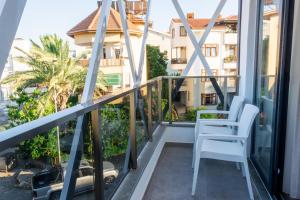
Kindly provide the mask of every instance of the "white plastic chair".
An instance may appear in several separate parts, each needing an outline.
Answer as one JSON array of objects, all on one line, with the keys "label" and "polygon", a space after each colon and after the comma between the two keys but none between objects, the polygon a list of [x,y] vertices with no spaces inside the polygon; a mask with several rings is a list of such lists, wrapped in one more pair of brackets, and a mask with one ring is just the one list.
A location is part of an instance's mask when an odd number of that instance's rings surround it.
[{"label": "white plastic chair", "polygon": [[[198,135],[201,122],[211,121],[215,121],[219,124],[221,124],[218,126],[226,126],[226,124],[223,124],[229,121],[234,123],[237,119],[240,110],[244,102],[245,98],[241,96],[234,96],[229,111],[213,110],[205,110],[197,111],[196,123],[195,128],[194,136],[193,155],[192,167],[194,166],[195,158],[195,145]],[[223,119],[201,119],[201,114],[224,114],[228,115],[227,118]],[[227,130],[224,130],[225,128],[222,127],[224,131],[228,132],[228,134],[234,134],[234,130],[230,127],[227,127]],[[206,131],[207,132],[216,131],[220,128],[216,127],[206,127],[206,129],[211,129]]]},{"label": "white plastic chair", "polygon": [[249,171],[248,166],[246,150],[247,146],[247,140],[249,136],[251,128],[253,124],[255,118],[259,112],[259,108],[253,105],[247,104],[244,108],[239,122],[233,122],[227,121],[226,124],[223,120],[220,124],[224,125],[237,127],[237,135],[224,134],[223,132],[209,132],[209,135],[205,131],[205,126],[214,125],[216,124],[216,121],[212,122],[206,121],[202,129],[200,126],[198,138],[196,143],[194,175],[193,178],[192,195],[195,195],[198,174],[200,162],[200,158],[207,158],[242,163],[243,167],[244,167],[250,198],[252,200],[254,199],[251,184]]}]

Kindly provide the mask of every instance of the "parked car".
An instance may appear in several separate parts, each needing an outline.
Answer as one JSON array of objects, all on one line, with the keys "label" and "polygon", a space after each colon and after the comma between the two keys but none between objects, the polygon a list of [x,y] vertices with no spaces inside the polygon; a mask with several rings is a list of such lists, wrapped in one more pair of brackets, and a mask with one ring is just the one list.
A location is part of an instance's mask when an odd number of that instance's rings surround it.
[{"label": "parked car", "polygon": [[11,170],[16,167],[17,163],[17,161],[15,153],[12,152],[8,152],[0,156],[0,171],[2,171],[9,172],[7,171]]},{"label": "parked car", "polygon": [[[65,165],[60,167],[56,167],[49,170],[45,170],[38,173],[32,177],[32,191],[34,200],[54,200],[59,199],[61,191],[63,187],[63,178],[65,175],[66,169]],[[92,191],[94,186],[94,168],[89,165],[81,163],[78,171],[76,183],[75,193],[76,195],[90,191]],[[111,162],[103,161],[103,168],[104,168],[103,172],[105,184],[109,184],[113,182],[117,177],[119,172],[118,171]]]}]

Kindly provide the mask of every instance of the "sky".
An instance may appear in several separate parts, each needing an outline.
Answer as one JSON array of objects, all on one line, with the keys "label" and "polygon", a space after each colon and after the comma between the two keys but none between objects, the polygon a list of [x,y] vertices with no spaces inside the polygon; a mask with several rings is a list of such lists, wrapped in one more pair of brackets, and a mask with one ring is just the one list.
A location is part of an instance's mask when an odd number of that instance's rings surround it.
[{"label": "sky", "polygon": [[[57,34],[64,39],[72,42],[72,39],[66,35],[67,31],[70,29],[86,17],[97,8],[97,0],[28,0],[16,36],[17,38],[32,39],[37,41],[40,35],[57,33]],[[150,16],[153,22],[154,29],[161,31],[168,31],[171,18],[178,18],[178,16],[171,0],[152,0],[152,4]],[[196,17],[209,18],[213,13],[218,4],[219,0],[179,0],[185,13],[190,12],[194,12]],[[227,16],[237,14],[238,6],[238,0],[228,0],[222,12],[222,16]]]}]

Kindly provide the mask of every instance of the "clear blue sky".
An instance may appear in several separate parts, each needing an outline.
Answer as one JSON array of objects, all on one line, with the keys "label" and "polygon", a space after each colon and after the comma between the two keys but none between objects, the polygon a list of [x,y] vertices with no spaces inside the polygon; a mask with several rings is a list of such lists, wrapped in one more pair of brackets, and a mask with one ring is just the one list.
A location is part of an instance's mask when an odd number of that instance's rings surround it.
[{"label": "clear blue sky", "polygon": [[[55,33],[64,38],[72,41],[66,34],[66,32],[93,11],[97,8],[97,0],[27,0],[27,3],[16,37],[21,37],[25,39],[32,39],[37,40],[40,35]],[[151,17],[155,29],[162,31],[168,31],[168,29],[171,18],[178,17],[171,0],[152,0],[153,4],[152,6]],[[179,0],[179,3],[182,5],[184,12],[195,12],[195,17],[210,17],[214,11],[219,1],[220,0]],[[222,15],[225,16],[237,14],[238,6],[237,4],[238,0],[228,0],[223,10]]]}]

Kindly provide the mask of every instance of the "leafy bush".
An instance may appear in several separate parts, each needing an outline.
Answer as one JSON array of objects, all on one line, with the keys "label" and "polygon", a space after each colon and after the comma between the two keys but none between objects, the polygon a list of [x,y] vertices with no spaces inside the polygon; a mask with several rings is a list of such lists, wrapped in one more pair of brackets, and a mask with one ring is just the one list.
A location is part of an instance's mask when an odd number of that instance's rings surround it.
[{"label": "leafy bush", "polygon": [[125,153],[127,148],[129,132],[129,110],[126,106],[116,105],[107,105],[101,109],[101,125],[102,129],[101,131],[103,134],[103,138],[104,158],[106,159],[110,157],[119,155]]},{"label": "leafy bush", "polygon": [[[39,98],[44,95],[40,90],[36,90],[31,94],[29,94],[20,89],[18,89],[14,95],[9,98],[16,104],[8,106],[9,124],[10,128],[32,121],[41,117],[40,110],[40,103]],[[58,156],[55,130],[51,130],[50,132],[43,134],[37,136],[33,139],[21,142],[19,146],[19,150],[24,158],[29,158],[36,159],[49,157],[50,158],[54,158]],[[49,103],[49,104],[43,106],[45,115],[49,114],[54,112],[54,105]]]},{"label": "leafy bush", "polygon": [[[196,120],[197,111],[203,110],[207,110],[206,109],[205,107],[202,107],[194,109],[189,109],[186,114],[186,119],[187,121],[191,121],[195,122]],[[201,118],[205,119],[209,119],[218,118],[217,114],[203,114],[202,113]]]}]

